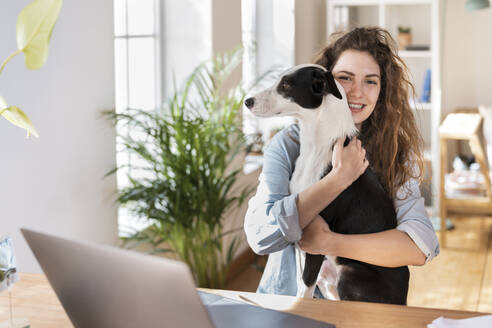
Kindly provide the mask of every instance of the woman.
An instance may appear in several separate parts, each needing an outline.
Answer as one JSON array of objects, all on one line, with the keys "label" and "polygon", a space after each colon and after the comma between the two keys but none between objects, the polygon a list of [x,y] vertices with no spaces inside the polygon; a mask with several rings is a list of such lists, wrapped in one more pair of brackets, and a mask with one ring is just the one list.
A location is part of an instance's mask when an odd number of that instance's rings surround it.
[{"label": "woman", "polygon": [[[257,292],[291,295],[296,295],[296,279],[294,243],[298,242],[299,246],[308,253],[345,257],[381,266],[396,267],[407,265],[423,265],[439,254],[439,245],[433,228],[427,215],[418,186],[422,171],[421,139],[408,100],[409,93],[413,88],[406,75],[406,67],[397,54],[395,43],[387,31],[375,26],[355,29],[339,37],[320,53],[316,62],[330,70],[335,78],[344,88],[354,121],[360,132],[359,140],[354,138],[345,148],[341,139],[335,144],[332,161],[333,168],[330,173],[307,189],[297,194],[289,194],[289,183],[299,151],[299,127],[293,124],[276,134],[264,152],[264,162],[257,193],[250,201],[244,224],[246,235],[251,248],[258,254],[270,254]],[[323,209],[364,172],[369,164],[394,202],[398,224],[396,229],[371,234],[343,235],[331,231],[326,223],[318,214]]]}]

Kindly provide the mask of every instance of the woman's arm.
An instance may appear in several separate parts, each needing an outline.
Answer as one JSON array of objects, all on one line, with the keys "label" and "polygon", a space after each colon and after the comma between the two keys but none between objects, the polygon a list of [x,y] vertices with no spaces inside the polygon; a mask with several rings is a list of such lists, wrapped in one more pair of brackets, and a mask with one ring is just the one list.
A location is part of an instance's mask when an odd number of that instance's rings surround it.
[{"label": "woman's arm", "polygon": [[289,182],[294,168],[294,164],[299,154],[299,144],[297,140],[298,126],[292,125],[276,134],[264,150],[262,171],[259,177],[259,183],[256,193],[249,201],[244,223],[244,229],[248,243],[255,253],[263,255],[279,251],[285,248],[290,244],[299,240],[302,234],[302,230],[299,225],[299,218],[296,203],[297,195],[291,195],[289,191]]},{"label": "woman's arm", "polygon": [[426,258],[423,253],[406,233],[396,229],[393,229],[385,231],[371,234],[351,235],[346,235],[336,234],[333,242],[334,252],[338,256],[350,258],[368,263],[386,267],[396,267],[408,265],[424,265]]},{"label": "woman's arm", "polygon": [[355,234],[349,235],[339,234],[331,231],[322,217],[318,216],[303,232],[303,236],[299,244],[302,249],[309,253],[337,256],[349,258],[376,265],[388,267],[397,267],[407,265],[424,265],[426,257],[405,232],[394,229],[388,230],[381,232],[369,234]]},{"label": "woman's arm", "polygon": [[298,127],[291,126],[278,133],[271,141],[264,151],[264,162],[259,184],[255,195],[250,199],[244,223],[244,228],[248,242],[253,251],[262,255],[279,251],[291,244],[300,240],[302,235],[302,229],[308,225],[315,217],[323,209],[347,187],[361,175],[367,166],[367,161],[364,161],[365,151],[361,148],[360,141],[354,138],[347,147],[343,148],[343,140],[339,141],[335,147],[333,154],[333,170],[323,179],[299,194],[289,194],[289,184],[295,161],[299,154],[299,145],[290,135],[297,135]]}]

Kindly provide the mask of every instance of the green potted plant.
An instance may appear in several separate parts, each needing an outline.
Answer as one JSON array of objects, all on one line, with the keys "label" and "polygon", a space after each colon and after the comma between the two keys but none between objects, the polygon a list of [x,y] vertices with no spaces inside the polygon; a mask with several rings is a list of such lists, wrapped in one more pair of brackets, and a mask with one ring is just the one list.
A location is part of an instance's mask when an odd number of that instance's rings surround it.
[{"label": "green potted plant", "polygon": [[240,113],[245,93],[240,85],[224,91],[224,82],[241,61],[242,51],[238,49],[198,66],[187,80],[183,90],[176,93],[161,109],[154,111],[130,110],[124,113],[108,112],[104,113],[118,126],[129,132],[118,135],[118,144],[136,160],[127,166],[115,169],[110,174],[120,169],[128,169],[128,185],[120,190],[117,203],[149,224],[146,229],[134,232],[131,236],[124,239],[127,245],[144,243],[151,247],[151,253],[170,252],[189,265],[199,287],[224,288],[226,280],[227,269],[238,247],[238,236],[234,237],[227,247],[222,243],[225,235],[239,230],[224,231],[224,214],[234,206],[240,205],[251,192],[253,188],[235,184],[243,165],[233,165],[233,160],[246,150],[245,138],[241,130]]},{"label": "green potted plant", "polygon": [[398,39],[399,49],[401,50],[405,50],[412,42],[412,40],[411,27],[406,27],[398,25]]},{"label": "green potted plant", "polygon": [[[24,53],[26,67],[33,70],[41,68],[45,64],[48,54],[48,47],[51,34],[58,17],[62,4],[62,0],[34,0],[22,9],[18,17],[16,29],[18,50],[14,52],[4,60],[0,67],[0,75],[6,65],[12,58],[21,53]],[[27,115],[18,106],[8,105],[6,100],[0,94],[0,115],[13,124],[26,130],[28,138],[31,134],[37,137],[38,135]]]}]

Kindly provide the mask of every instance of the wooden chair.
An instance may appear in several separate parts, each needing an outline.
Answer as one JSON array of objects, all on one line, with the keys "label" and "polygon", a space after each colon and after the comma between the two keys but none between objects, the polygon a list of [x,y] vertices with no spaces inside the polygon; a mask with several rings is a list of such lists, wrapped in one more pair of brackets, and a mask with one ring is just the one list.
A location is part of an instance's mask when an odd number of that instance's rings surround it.
[{"label": "wooden chair", "polygon": [[[440,203],[441,232],[440,244],[443,249],[445,247],[446,237],[445,220],[449,214],[463,214],[492,215],[492,201],[491,182],[483,143],[480,137],[483,117],[478,113],[474,113],[469,111],[465,113],[452,113],[447,116],[439,128],[440,142],[440,160],[441,164],[440,177],[440,191],[439,195]],[[447,141],[450,140],[467,140],[484,177],[486,196],[466,198],[447,198],[445,191],[445,175],[447,171],[448,157],[448,146]]]}]

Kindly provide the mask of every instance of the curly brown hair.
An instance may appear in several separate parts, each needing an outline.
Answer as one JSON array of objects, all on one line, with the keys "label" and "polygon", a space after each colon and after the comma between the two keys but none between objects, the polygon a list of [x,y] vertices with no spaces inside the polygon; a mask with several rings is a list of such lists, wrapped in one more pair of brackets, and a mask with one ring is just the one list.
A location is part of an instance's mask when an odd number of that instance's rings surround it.
[{"label": "curly brown hair", "polygon": [[355,50],[369,53],[378,64],[381,72],[381,87],[379,97],[374,110],[370,117],[362,123],[360,137],[371,165],[383,185],[392,199],[396,198],[397,190],[413,177],[422,181],[423,171],[423,163],[422,150],[423,140],[417,126],[414,115],[409,103],[409,95],[414,96],[415,91],[408,75],[408,68],[404,62],[398,55],[396,43],[387,30],[377,27],[360,27],[345,33],[336,33],[331,36],[331,42],[316,56],[315,63],[323,66],[331,71],[341,54],[347,50]]}]

